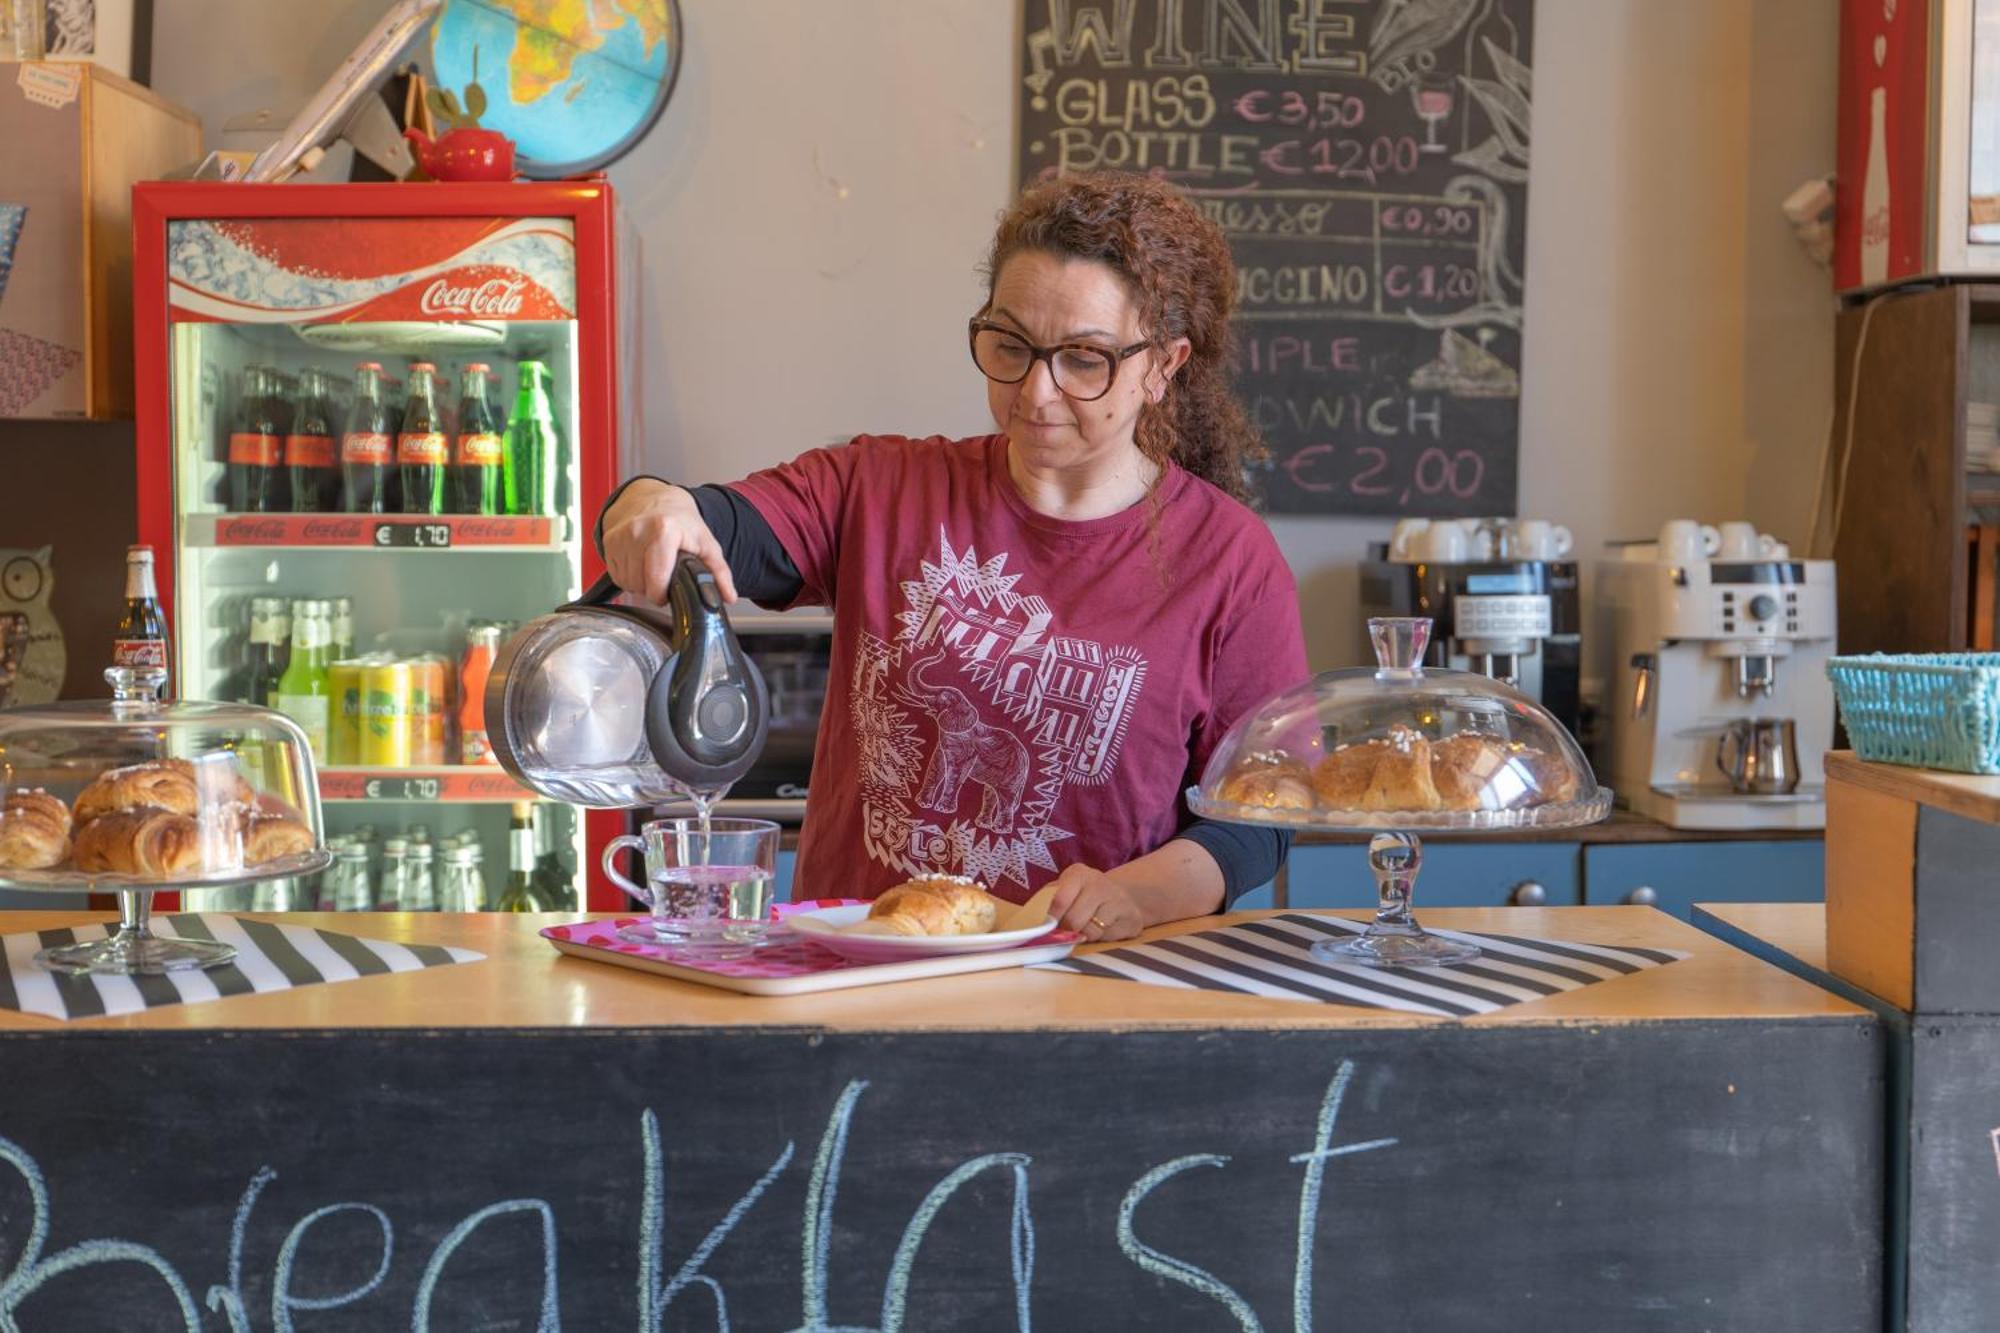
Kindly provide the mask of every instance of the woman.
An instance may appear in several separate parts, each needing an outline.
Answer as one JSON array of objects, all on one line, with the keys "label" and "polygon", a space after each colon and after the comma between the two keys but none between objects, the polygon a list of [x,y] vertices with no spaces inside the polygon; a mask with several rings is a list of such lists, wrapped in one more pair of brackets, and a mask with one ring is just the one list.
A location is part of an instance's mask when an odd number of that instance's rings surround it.
[{"label": "woman", "polygon": [[1213,912],[1275,872],[1288,840],[1274,831],[1193,820],[1182,799],[1230,722],[1306,674],[1295,583],[1269,532],[1244,503],[1243,465],[1264,453],[1227,384],[1235,275],[1222,234],[1171,186],[1151,178],[1105,173],[1035,186],[1001,220],[986,267],[990,296],[968,331],[998,434],[967,440],[861,437],[723,487],[684,489],[650,478],[628,483],[606,508],[600,530],[608,569],[621,587],[660,602],[679,553],[700,557],[732,600],[739,591],[764,605],[822,604],[834,610],[831,668],[796,876],[799,895],[871,896],[916,874],[968,874],[1014,902],[1055,878],[1054,914],[1090,940],[1127,938],[1157,923]]}]

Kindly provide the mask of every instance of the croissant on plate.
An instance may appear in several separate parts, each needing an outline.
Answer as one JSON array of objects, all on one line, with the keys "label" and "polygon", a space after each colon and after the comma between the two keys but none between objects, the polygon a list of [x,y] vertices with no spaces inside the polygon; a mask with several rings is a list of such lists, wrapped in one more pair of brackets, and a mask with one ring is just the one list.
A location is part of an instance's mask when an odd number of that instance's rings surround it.
[{"label": "croissant on plate", "polygon": [[287,857],[309,852],[314,846],[313,834],[303,822],[289,817],[258,814],[250,817],[243,834],[242,861],[245,866],[258,866]]},{"label": "croissant on plate", "polygon": [[73,853],[75,866],[79,871],[153,876],[186,874],[205,868],[204,844],[214,842],[218,830],[211,821],[205,832],[202,822],[192,816],[154,807],[113,811],[77,825]]},{"label": "croissant on plate", "polygon": [[1333,810],[1404,811],[1515,809],[1575,799],[1577,778],[1561,757],[1522,743],[1466,731],[1429,741],[1412,729],[1398,726],[1387,737],[1338,747],[1313,772],[1313,784],[1323,806]]},{"label": "croissant on plate", "polygon": [[40,789],[17,788],[9,791],[0,806],[0,869],[46,869],[59,865],[70,853],[71,814],[61,800]]},{"label": "croissant on plate", "polygon": [[1322,806],[1332,810],[1363,811],[1430,811],[1442,808],[1442,801],[1432,778],[1431,746],[1416,730],[1397,724],[1386,737],[1343,745],[1330,752],[1313,771],[1312,784]]},{"label": "croissant on plate", "polygon": [[1224,801],[1271,810],[1310,810],[1315,802],[1310,770],[1298,760],[1274,752],[1255,752],[1244,757],[1217,789],[1216,796]]},{"label": "croissant on plate", "polygon": [[256,793],[235,769],[233,759],[224,754],[204,759],[199,766],[187,759],[168,759],[127,766],[103,772],[78,795],[73,810],[75,821],[80,824],[109,812],[150,807],[193,816],[205,805],[255,802]]},{"label": "croissant on plate", "polygon": [[935,875],[918,877],[884,891],[874,901],[868,916],[868,929],[874,933],[920,936],[963,935],[990,932],[996,923],[999,903],[977,881],[961,876]]}]

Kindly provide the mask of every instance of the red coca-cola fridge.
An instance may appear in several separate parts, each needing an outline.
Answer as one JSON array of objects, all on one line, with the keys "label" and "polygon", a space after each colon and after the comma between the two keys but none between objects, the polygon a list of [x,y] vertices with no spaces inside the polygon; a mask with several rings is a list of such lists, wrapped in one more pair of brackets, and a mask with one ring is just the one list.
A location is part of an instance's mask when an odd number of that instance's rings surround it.
[{"label": "red coca-cola fridge", "polygon": [[173,642],[172,688],[183,699],[248,700],[290,713],[312,738],[334,865],[320,880],[240,891],[244,901],[198,905],[255,909],[568,910],[622,906],[594,867],[622,817],[537,799],[498,769],[485,746],[479,686],[497,640],[513,626],[573,598],[602,571],[589,529],[619,470],[617,255],[614,198],[602,179],[528,185],[143,183],[134,192],[139,540],[154,545]]}]

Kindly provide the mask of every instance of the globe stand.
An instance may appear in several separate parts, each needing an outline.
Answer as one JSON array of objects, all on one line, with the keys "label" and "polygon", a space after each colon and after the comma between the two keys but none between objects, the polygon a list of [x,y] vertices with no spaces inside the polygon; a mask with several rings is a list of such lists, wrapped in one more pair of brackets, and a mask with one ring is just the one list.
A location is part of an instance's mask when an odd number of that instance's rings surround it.
[{"label": "globe stand", "polygon": [[1416,835],[1399,832],[1381,832],[1370,840],[1368,857],[1378,885],[1378,909],[1373,923],[1361,936],[1317,942],[1310,947],[1310,955],[1320,962],[1359,964],[1370,966],[1443,966],[1466,963],[1480,956],[1478,946],[1428,933],[1417,923],[1410,909],[1414,888],[1422,859],[1421,841]]},{"label": "globe stand", "polygon": [[117,930],[104,939],[48,948],[36,953],[34,961],[47,970],[74,975],[87,974],[133,976],[217,967],[233,961],[238,953],[234,946],[210,941],[161,938],[149,930],[153,889],[122,889],[117,892],[122,916]]}]

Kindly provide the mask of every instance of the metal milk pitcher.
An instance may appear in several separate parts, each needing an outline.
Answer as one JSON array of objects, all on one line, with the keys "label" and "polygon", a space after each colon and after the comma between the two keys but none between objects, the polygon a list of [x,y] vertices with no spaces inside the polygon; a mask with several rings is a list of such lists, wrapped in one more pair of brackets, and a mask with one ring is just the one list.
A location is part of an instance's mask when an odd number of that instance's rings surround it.
[{"label": "metal milk pitcher", "polygon": [[1740,718],[1729,721],[1718,740],[1715,762],[1736,793],[1747,795],[1780,795],[1794,792],[1800,779],[1794,720],[1790,718]]}]

